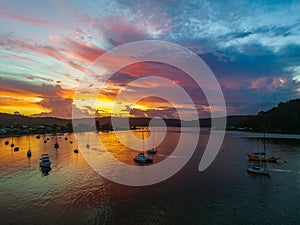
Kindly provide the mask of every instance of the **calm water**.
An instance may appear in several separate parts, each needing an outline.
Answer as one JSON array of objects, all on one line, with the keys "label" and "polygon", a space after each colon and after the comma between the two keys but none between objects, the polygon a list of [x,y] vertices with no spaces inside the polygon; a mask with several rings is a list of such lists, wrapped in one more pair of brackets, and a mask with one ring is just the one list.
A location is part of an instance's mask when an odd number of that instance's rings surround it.
[{"label": "calm water", "polygon": [[[248,174],[246,171],[248,163],[246,153],[260,148],[258,137],[262,134],[227,132],[224,142],[223,147],[213,164],[204,172],[198,172],[198,166],[209,135],[205,132],[199,137],[193,133],[191,129],[185,129],[184,135],[186,139],[199,138],[199,142],[196,152],[186,166],[174,176],[161,183],[145,187],[129,187],[113,183],[102,177],[92,170],[84,160],[81,154],[76,154],[72,151],[77,148],[73,134],[67,134],[57,139],[60,146],[58,150],[54,150],[55,137],[47,136],[50,140],[44,145],[44,137],[37,139],[33,136],[26,136],[0,139],[0,218],[1,224],[130,224],[300,224],[300,140],[280,139],[267,139],[267,148],[270,153],[282,157],[281,163],[267,165],[271,172],[269,177]],[[111,154],[124,162],[134,165],[132,158],[136,155],[135,151],[128,149],[119,142],[113,133],[100,133],[99,135]],[[155,162],[163,160],[171,153],[179,136],[177,129],[171,129],[164,141],[158,148],[159,154],[154,157]],[[48,153],[52,162],[51,171],[42,171],[39,167],[39,159],[42,153]],[[96,134],[86,133],[81,135],[89,142],[91,151],[102,151],[92,141],[91,136]],[[20,148],[19,152],[14,152],[9,145],[3,143],[8,140]],[[32,153],[30,161],[26,156],[30,141]],[[129,131],[123,131],[121,137],[125,142],[127,136]],[[145,146],[150,149],[151,140]],[[138,130],[135,135],[140,135]],[[212,135],[218,135],[217,131]],[[157,130],[156,135],[160,136]]]}]

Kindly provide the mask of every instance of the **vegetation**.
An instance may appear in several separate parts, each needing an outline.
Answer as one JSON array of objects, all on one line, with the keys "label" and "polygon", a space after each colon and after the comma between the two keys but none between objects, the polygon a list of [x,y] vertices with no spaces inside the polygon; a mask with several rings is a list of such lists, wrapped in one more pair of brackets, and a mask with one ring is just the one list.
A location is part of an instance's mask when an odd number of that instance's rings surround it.
[{"label": "vegetation", "polygon": [[251,128],[255,131],[277,132],[284,133],[300,133],[300,99],[294,99],[296,100],[291,100],[284,103],[280,102],[277,106],[265,112],[263,111],[259,112],[256,116],[249,117],[242,121],[239,125],[241,127],[247,127]]},{"label": "vegetation", "polygon": [[[277,107],[274,107],[266,112],[262,111],[256,115],[240,116],[227,116],[227,129],[232,130],[241,130],[256,131],[260,132],[264,131],[268,132],[291,133],[300,133],[300,99],[296,99],[283,103],[284,102],[279,103]],[[2,113],[0,113],[0,134],[7,133],[23,134],[24,133],[40,133],[53,132],[57,129],[57,132],[72,132],[72,120],[68,119],[62,119],[47,117],[28,117],[20,115],[13,115]],[[95,118],[95,128],[99,131],[106,131],[113,130],[111,119],[113,118],[110,117]],[[196,121],[182,121],[175,119],[164,119],[165,124],[168,126],[178,127],[183,126],[191,127],[197,125]],[[130,129],[134,129],[138,126],[148,126],[151,118],[129,118],[129,123]],[[113,129],[127,129],[125,125],[128,121],[128,118],[115,118],[118,122],[119,127]],[[211,119],[209,118],[199,120],[201,127],[211,127]],[[88,127],[86,119],[78,119],[79,126],[85,130],[92,129]]]}]

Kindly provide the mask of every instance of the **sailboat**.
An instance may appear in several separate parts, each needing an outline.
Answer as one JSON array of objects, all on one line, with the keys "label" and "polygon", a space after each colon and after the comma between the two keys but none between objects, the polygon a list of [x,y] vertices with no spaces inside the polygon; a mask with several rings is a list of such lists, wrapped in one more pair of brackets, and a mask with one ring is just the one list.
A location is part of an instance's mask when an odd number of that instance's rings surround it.
[{"label": "sailboat", "polygon": [[269,174],[268,170],[260,165],[249,165],[247,171],[251,173],[266,175],[270,175]]},{"label": "sailboat", "polygon": [[[262,160],[260,156],[259,160],[260,164],[258,165],[248,165],[247,172],[257,174],[265,175],[269,175],[269,174],[268,170],[264,167],[262,165]],[[259,156],[265,155],[261,153],[261,149],[260,147],[260,151],[259,154],[258,152]]]},{"label": "sailboat", "polygon": [[57,134],[56,137],[56,141],[54,145],[54,148],[57,149],[59,148],[59,145],[57,141]]},{"label": "sailboat", "polygon": [[46,132],[45,132],[43,136],[44,137],[44,141],[43,141],[45,145],[47,143]]},{"label": "sailboat", "polygon": [[133,160],[137,163],[141,163],[143,164],[148,163],[152,163],[153,161],[154,160],[150,157],[145,155],[144,152],[144,133],[142,130],[143,149],[143,152],[138,154]]},{"label": "sailboat", "polygon": [[89,139],[89,133],[87,137],[87,141],[86,148],[89,149],[90,148]]},{"label": "sailboat", "polygon": [[153,147],[152,148],[147,150],[147,154],[156,154],[157,152],[157,151],[154,146],[154,133],[152,133],[152,143]]},{"label": "sailboat", "polygon": [[15,146],[13,142],[13,137],[11,137],[11,143],[10,147],[13,148]]},{"label": "sailboat", "polygon": [[27,153],[27,157],[30,158],[32,154],[30,147],[30,138],[28,135],[28,139],[29,143],[28,141],[29,145]]},{"label": "sailboat", "polygon": [[265,134],[264,132],[263,141],[264,152],[258,152],[250,154],[247,154],[249,162],[250,161],[256,161],[271,162],[275,162],[273,163],[277,162],[277,160],[281,159],[280,157],[276,157],[274,156],[268,157],[266,154]]}]

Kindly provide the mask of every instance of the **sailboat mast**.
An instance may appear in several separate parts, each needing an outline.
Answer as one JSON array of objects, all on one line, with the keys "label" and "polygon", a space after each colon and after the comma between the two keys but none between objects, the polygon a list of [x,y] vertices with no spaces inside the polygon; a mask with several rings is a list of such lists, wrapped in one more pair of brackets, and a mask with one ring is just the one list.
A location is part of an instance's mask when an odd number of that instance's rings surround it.
[{"label": "sailboat mast", "polygon": [[152,137],[152,141],[153,149],[155,149],[155,148],[154,145],[155,147],[154,134],[154,130],[153,128]]},{"label": "sailboat mast", "polygon": [[144,129],[142,132],[142,146],[143,148],[142,147],[144,153]]},{"label": "sailboat mast", "polygon": [[266,137],[265,132],[264,130],[263,143],[264,153],[266,156],[266,142],[265,144]]}]

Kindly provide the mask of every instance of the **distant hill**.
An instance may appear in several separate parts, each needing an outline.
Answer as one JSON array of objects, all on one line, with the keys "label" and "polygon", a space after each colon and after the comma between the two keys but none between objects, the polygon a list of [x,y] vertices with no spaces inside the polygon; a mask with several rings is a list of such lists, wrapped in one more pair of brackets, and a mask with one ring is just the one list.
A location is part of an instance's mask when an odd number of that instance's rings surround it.
[{"label": "distant hill", "polygon": [[285,133],[300,133],[300,99],[291,100],[286,102],[281,102],[275,107],[265,112],[263,111],[259,112],[256,116],[246,118],[246,119],[240,122],[239,126],[249,127],[256,131],[276,132]]},{"label": "distant hill", "polygon": [[19,115],[13,115],[4,113],[0,113],[0,127],[5,127],[15,125],[17,124],[22,125],[45,125],[50,126],[55,124],[57,125],[64,126],[71,122],[71,120],[57,118],[49,117],[31,117]]},{"label": "distant hill", "polygon": [[[227,129],[247,128],[256,131],[276,132],[285,133],[300,133],[300,99],[294,99],[296,100],[291,100],[284,103],[280,102],[277,107],[274,107],[266,112],[262,111],[256,115],[236,116],[227,116]],[[31,125],[36,126],[41,125],[52,126],[54,125],[71,127],[72,119],[62,119],[50,117],[30,117],[18,115],[13,115],[4,113],[0,113],[0,128],[6,128],[4,127],[19,125],[17,126]],[[99,130],[112,130],[111,117],[105,117],[103,118],[96,118],[95,124]],[[195,126],[195,121],[181,121],[177,119],[164,119],[165,125],[174,127],[185,126]],[[142,126],[148,126],[151,118],[129,118],[129,123],[131,127]],[[200,125],[202,127],[211,127],[211,121],[210,117],[205,119],[199,119]],[[121,123],[120,128],[125,127],[124,125],[128,118],[115,118]],[[86,119],[78,119],[78,124],[82,124],[83,128],[87,123]]]},{"label": "distant hill", "polygon": [[[72,119],[64,119],[49,117],[31,117],[19,115],[13,115],[4,113],[0,113],[0,128],[3,128],[11,126],[29,126],[27,125],[36,126],[42,125],[49,126],[57,125],[60,126],[66,126],[71,123],[72,123]],[[164,119],[165,124],[168,126],[178,127],[181,126],[195,126],[197,121],[181,121],[177,119]],[[101,118],[95,118],[98,130],[107,130],[112,129],[111,121],[111,117],[105,117]],[[131,127],[140,126],[148,126],[151,118],[129,118],[129,124]],[[227,127],[231,127],[236,126],[242,121],[250,116],[228,116],[227,119]],[[200,127],[211,127],[211,118],[199,119]],[[114,118],[121,124],[120,127],[124,124],[124,128],[128,118]],[[78,123],[83,125],[87,124],[87,119],[77,119]]]}]

